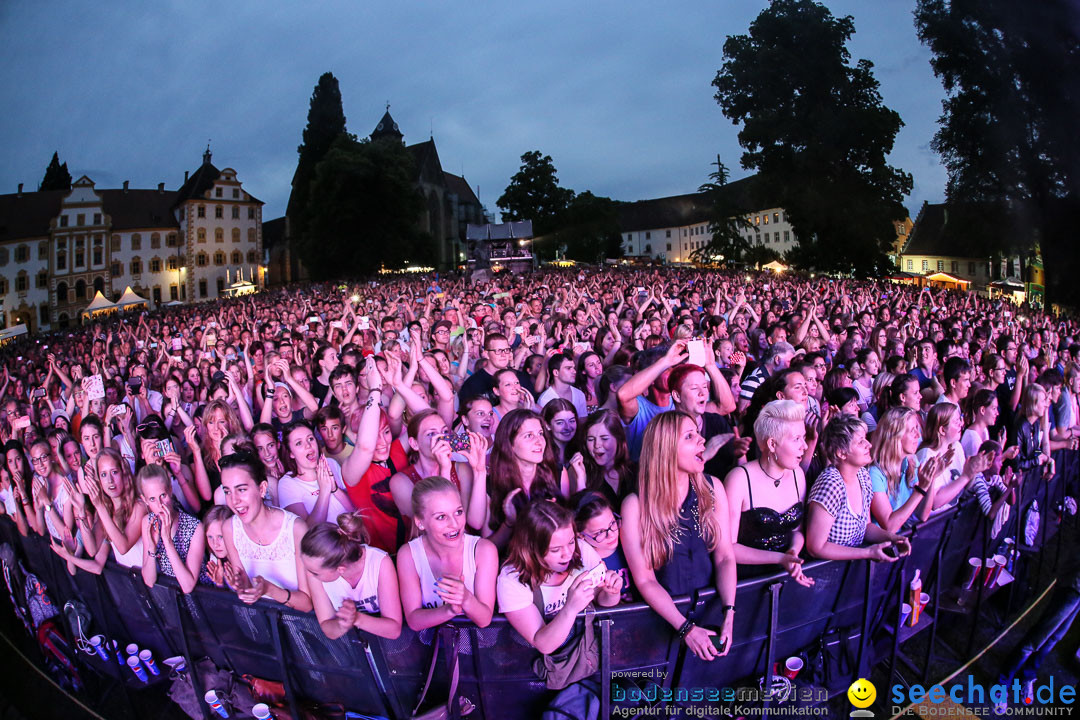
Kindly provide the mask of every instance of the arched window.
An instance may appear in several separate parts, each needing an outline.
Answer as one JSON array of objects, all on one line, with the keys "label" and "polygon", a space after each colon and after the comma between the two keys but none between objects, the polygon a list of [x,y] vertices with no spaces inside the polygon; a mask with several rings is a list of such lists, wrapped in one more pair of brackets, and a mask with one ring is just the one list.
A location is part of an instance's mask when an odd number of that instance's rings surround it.
[{"label": "arched window", "polygon": [[160,233],[152,233],[151,238],[151,249],[159,249],[161,245],[161,238]]},{"label": "arched window", "polygon": [[150,272],[155,273],[161,272],[161,258],[155,257],[150,260]]},{"label": "arched window", "polygon": [[247,232],[247,236],[248,242],[255,243],[256,241],[256,229],[253,227],[249,227]]},{"label": "arched window", "polygon": [[100,276],[96,276],[93,281],[93,286],[95,291],[104,293],[105,284],[104,277]]},{"label": "arched window", "polygon": [[67,255],[65,251],[61,250],[57,253],[57,257],[56,266],[57,270],[66,270],[66,261]]},{"label": "arched window", "polygon": [[111,275],[114,277],[119,277],[123,275],[123,266],[121,262],[117,261],[113,261],[111,267]]},{"label": "arched window", "polygon": [[120,252],[121,248],[121,236],[118,234],[113,234],[111,237],[111,252]]},{"label": "arched window", "polygon": [[258,253],[254,250],[250,250],[247,254],[247,262],[250,264],[258,264]]},{"label": "arched window", "polygon": [[197,243],[203,243],[207,242],[206,236],[206,232],[205,228],[197,228]]},{"label": "arched window", "polygon": [[58,323],[61,328],[67,328],[69,325],[69,316],[65,313],[61,313],[58,318]]},{"label": "arched window", "polygon": [[178,268],[178,260],[177,256],[168,256],[166,263],[167,270],[172,271],[176,271]]},{"label": "arched window", "polygon": [[17,292],[26,292],[29,288],[29,276],[26,270],[20,270],[15,281],[15,288]]},{"label": "arched window", "polygon": [[243,263],[243,258],[242,253],[238,250],[232,252],[231,259],[231,263],[234,265],[239,265]]},{"label": "arched window", "polygon": [[222,243],[224,240],[224,233],[223,228],[219,227],[215,229],[215,243]]},{"label": "arched window", "polygon": [[234,227],[231,231],[231,236],[232,242],[237,243],[241,242],[241,237],[240,228]]},{"label": "arched window", "polygon": [[168,234],[166,242],[168,247],[179,247],[178,235],[174,232]]},{"label": "arched window", "polygon": [[142,273],[142,267],[141,258],[136,257],[131,260],[130,265],[130,270],[132,275],[137,275]]},{"label": "arched window", "polygon": [[133,233],[131,237],[131,244],[132,250],[141,250],[141,233]]},{"label": "arched window", "polygon": [[218,266],[223,266],[225,263],[225,252],[218,250],[214,255],[214,264]]},{"label": "arched window", "polygon": [[67,303],[69,300],[69,289],[66,282],[59,282],[56,289],[57,303]]},{"label": "arched window", "polygon": [[86,284],[84,280],[78,279],[75,284],[76,300],[80,300],[85,299],[86,295]]},{"label": "arched window", "polygon": [[199,252],[196,258],[196,265],[200,267],[205,267],[208,263],[208,255],[204,252]]},{"label": "arched window", "polygon": [[6,265],[9,261],[9,250],[5,247],[0,247],[0,266]]}]

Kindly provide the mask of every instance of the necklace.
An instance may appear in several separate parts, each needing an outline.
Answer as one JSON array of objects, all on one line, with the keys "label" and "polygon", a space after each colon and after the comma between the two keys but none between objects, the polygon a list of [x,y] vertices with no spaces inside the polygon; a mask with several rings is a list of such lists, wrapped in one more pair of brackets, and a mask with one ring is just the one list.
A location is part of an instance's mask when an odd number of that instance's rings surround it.
[{"label": "necklace", "polygon": [[779,488],[783,478],[783,469],[779,477],[774,477],[770,474],[764,469],[764,464],[759,461],[759,469],[771,480],[772,480],[775,488]]}]

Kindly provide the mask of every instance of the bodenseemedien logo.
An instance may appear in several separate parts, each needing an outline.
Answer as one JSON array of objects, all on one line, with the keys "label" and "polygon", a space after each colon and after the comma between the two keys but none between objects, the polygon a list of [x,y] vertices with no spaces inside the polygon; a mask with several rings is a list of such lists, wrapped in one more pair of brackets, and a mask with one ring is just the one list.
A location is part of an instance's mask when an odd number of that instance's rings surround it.
[{"label": "bodenseemedien logo", "polygon": [[875,701],[877,694],[875,686],[868,680],[864,678],[858,678],[849,688],[847,694],[849,700],[856,709],[850,713],[850,717],[857,718],[872,718],[876,715],[871,711],[866,709]]}]

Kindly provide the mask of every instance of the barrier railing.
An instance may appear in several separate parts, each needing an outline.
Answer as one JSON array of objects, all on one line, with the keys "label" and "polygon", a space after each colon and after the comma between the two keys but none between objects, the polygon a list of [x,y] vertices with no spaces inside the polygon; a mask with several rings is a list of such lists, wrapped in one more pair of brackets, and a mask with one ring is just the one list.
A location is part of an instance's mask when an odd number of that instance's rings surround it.
[{"label": "barrier railing", "polygon": [[[1006,535],[1018,538],[1021,554],[1005,608],[1010,611],[1047,561],[1056,564],[1061,542],[1052,543],[1060,521],[1058,510],[1067,494],[1075,495],[1080,453],[1058,451],[1058,475],[1046,482],[1035,471],[1027,474],[1007,527],[995,539],[974,498],[937,514],[911,531],[913,554],[897,563],[812,561],[803,568],[816,584],[804,588],[782,573],[739,581],[734,636],[729,656],[710,663],[700,661],[677,640],[668,625],[642,603],[597,610],[594,617],[601,646],[601,696],[605,718],[613,703],[648,703],[652,697],[693,704],[702,690],[771,683],[773,663],[821,646],[830,637],[846,662],[836,662],[820,693],[836,694],[879,662],[888,662],[890,680],[898,662],[923,673],[939,651],[965,656],[944,645],[937,632],[944,613],[970,623],[969,647],[987,595],[981,584],[963,606],[945,598],[966,572],[968,557],[988,557]],[[283,684],[293,717],[304,703],[338,703],[352,711],[390,718],[408,718],[431,665],[435,634],[443,633],[430,698],[446,697],[448,669],[456,656],[460,670],[458,692],[476,704],[475,718],[537,717],[552,695],[532,672],[535,653],[500,615],[485,629],[460,620],[415,634],[406,625],[398,639],[386,640],[355,631],[337,640],[326,639],[314,617],[265,601],[245,606],[228,590],[200,586],[184,596],[170,577],[162,577],[154,588],[146,588],[138,574],[109,562],[100,576],[79,572],[73,578],[42,537],[20,538],[10,522],[0,524],[3,540],[21,548],[24,563],[44,581],[58,606],[72,598],[83,600],[92,614],[93,632],[151,649],[158,658],[184,654],[197,692],[202,690],[195,660],[207,656],[217,667]],[[921,662],[905,657],[901,646],[914,633],[901,625],[900,607],[904,588],[917,568],[932,599],[927,609],[928,648]],[[706,588],[675,602],[697,625],[719,626],[723,618],[715,589]],[[135,676],[93,656],[79,656],[88,669],[139,686]],[[1033,544],[1023,543],[1024,519],[1034,500],[1038,501],[1043,521]]]}]

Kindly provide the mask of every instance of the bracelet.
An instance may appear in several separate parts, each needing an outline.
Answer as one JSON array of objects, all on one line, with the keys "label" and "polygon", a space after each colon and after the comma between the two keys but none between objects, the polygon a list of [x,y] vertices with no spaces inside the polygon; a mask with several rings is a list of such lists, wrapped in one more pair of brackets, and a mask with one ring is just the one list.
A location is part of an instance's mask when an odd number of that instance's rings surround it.
[{"label": "bracelet", "polygon": [[291,599],[291,592],[292,591],[287,588],[283,588],[285,589],[287,593],[287,597],[283,604],[288,605]]},{"label": "bracelet", "polygon": [[921,495],[924,496],[926,495],[926,491],[921,488],[920,486],[916,485],[912,487],[912,492],[916,492]]},{"label": "bracelet", "polygon": [[677,633],[681,641],[687,634],[696,626],[691,619],[687,619],[683,624],[678,630]]},{"label": "bracelet", "polygon": [[157,558],[157,554],[156,552],[152,552],[148,550],[147,555],[148,557]]},{"label": "bracelet", "polygon": [[735,611],[735,607],[732,603],[728,605],[724,605],[722,608],[722,612],[733,612]]}]

